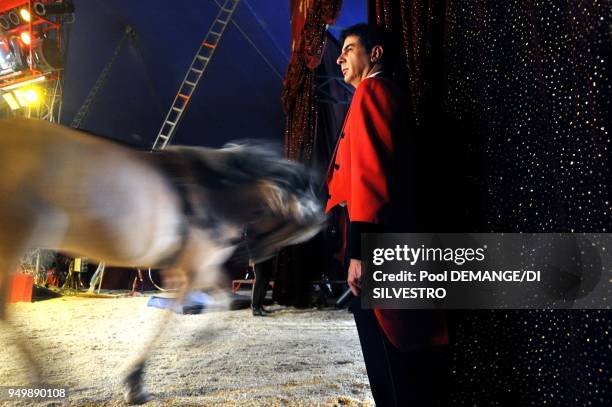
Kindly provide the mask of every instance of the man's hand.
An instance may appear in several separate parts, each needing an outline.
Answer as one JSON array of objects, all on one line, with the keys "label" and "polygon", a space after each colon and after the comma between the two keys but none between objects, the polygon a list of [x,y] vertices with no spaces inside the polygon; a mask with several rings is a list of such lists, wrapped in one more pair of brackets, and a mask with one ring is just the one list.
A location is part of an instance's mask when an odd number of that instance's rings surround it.
[{"label": "man's hand", "polygon": [[361,260],[354,259],[350,259],[347,282],[352,292],[356,296],[358,296],[361,289],[361,280],[362,272],[361,268],[362,264]]}]

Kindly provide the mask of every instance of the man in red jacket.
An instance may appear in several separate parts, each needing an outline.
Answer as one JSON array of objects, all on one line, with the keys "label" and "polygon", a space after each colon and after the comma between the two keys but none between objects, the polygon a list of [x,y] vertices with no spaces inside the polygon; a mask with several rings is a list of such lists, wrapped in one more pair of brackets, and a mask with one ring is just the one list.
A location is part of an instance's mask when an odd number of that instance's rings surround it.
[{"label": "man in red jacket", "polygon": [[445,322],[438,313],[420,310],[408,310],[362,309],[359,297],[361,286],[361,234],[379,232],[407,232],[405,219],[410,211],[406,198],[408,181],[403,175],[405,148],[410,148],[406,123],[407,110],[401,90],[383,74],[392,51],[385,43],[385,34],[380,28],[359,23],[342,32],[343,48],[338,60],[345,82],[356,88],[345,122],[327,173],[328,197],[326,213],[339,206],[344,207],[348,216],[345,257],[348,264],[348,284],[355,296],[351,306],[356,322],[373,396],[378,406],[403,405],[446,405],[448,373],[448,335]]}]

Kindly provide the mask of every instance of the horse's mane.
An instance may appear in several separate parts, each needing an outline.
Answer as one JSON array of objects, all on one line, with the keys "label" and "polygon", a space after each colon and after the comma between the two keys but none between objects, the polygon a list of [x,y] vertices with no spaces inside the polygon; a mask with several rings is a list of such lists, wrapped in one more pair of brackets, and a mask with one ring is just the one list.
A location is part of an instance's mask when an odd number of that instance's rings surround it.
[{"label": "horse's mane", "polygon": [[221,149],[214,149],[202,147],[174,146],[151,155],[154,160],[170,180],[184,202],[185,212],[191,223],[213,228],[218,222],[223,220],[244,226],[249,223],[259,221],[261,217],[272,217],[276,220],[284,220],[288,224],[322,224],[324,216],[313,186],[319,181],[317,175],[301,164],[283,159],[277,148],[270,144],[241,142],[228,144]]},{"label": "horse's mane", "polygon": [[178,146],[173,146],[163,151],[153,153],[161,156],[163,161],[171,164],[175,171],[181,172],[188,171],[192,173],[197,183],[209,187],[238,187],[244,184],[249,184],[262,180],[266,180],[292,192],[307,191],[317,179],[316,175],[298,163],[283,159],[276,146],[272,143],[256,142],[249,141],[228,143],[222,149],[214,149],[202,147]]}]

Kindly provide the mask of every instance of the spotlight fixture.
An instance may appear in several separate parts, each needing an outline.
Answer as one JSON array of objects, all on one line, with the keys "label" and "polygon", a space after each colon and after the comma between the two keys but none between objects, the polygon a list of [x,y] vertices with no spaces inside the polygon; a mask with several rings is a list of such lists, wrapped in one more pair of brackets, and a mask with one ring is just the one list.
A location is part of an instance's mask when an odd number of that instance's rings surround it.
[{"label": "spotlight fixture", "polygon": [[31,40],[30,33],[26,31],[25,31],[20,34],[21,41],[26,45],[30,45],[31,44]]},{"label": "spotlight fixture", "polygon": [[41,100],[40,90],[32,87],[26,87],[22,86],[12,90],[6,91],[2,94],[3,98],[12,110],[16,110],[27,107],[35,105]]},{"label": "spotlight fixture", "polygon": [[0,16],[0,27],[5,31],[10,29],[11,28],[11,24],[8,18],[9,17],[5,15],[1,15],[3,16]]},{"label": "spotlight fixture", "polygon": [[12,25],[15,26],[19,26],[21,23],[21,21],[17,12],[13,11],[11,11],[8,15],[9,20]]},{"label": "spotlight fixture", "polygon": [[40,2],[35,2],[33,5],[33,9],[34,13],[40,16],[44,16],[46,13],[46,5]]},{"label": "spotlight fixture", "polygon": [[37,15],[42,16],[53,14],[66,14],[73,13],[75,9],[73,2],[68,0],[64,0],[64,1],[53,3],[52,4],[40,2],[35,2],[33,5],[33,10]]},{"label": "spotlight fixture", "polygon": [[[0,103],[5,103],[4,110],[9,108],[13,110],[38,108],[50,93],[56,98],[57,89],[49,92],[44,88],[60,80],[62,76],[63,60],[60,48],[61,28],[66,19],[61,15],[73,13],[75,8],[73,0],[0,0]],[[41,114],[32,110],[25,110],[30,114]]]},{"label": "spotlight fixture", "polygon": [[63,68],[63,63],[60,50],[56,42],[46,37],[40,38],[35,37],[32,41],[32,53],[34,65],[36,68],[44,72],[48,72],[58,70]]},{"label": "spotlight fixture", "polygon": [[21,107],[25,107],[33,105],[40,99],[38,91],[32,88],[20,88],[13,91],[13,92],[17,99]]},{"label": "spotlight fixture", "polygon": [[23,9],[20,9],[19,13],[24,22],[30,22],[31,20],[31,16],[29,10],[25,8],[21,8]]},{"label": "spotlight fixture", "polygon": [[19,37],[14,35],[9,37],[5,36],[0,36],[0,76],[27,69],[28,66],[27,55],[30,52],[25,50],[25,47]]},{"label": "spotlight fixture", "polygon": [[[39,93],[36,89],[32,88],[29,88],[21,92],[27,104],[33,104],[39,101],[40,100]],[[14,91],[17,92],[18,90]]]}]

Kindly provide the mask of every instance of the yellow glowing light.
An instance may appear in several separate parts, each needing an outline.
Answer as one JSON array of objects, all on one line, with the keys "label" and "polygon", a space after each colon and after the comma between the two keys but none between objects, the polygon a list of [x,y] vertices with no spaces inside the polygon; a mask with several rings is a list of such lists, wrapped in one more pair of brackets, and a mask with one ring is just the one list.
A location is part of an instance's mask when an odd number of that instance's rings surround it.
[{"label": "yellow glowing light", "polygon": [[42,100],[43,96],[43,90],[37,87],[24,87],[10,91],[3,90],[2,97],[12,110],[16,110],[20,108],[25,108],[29,106],[35,106]]},{"label": "yellow glowing light", "polygon": [[40,93],[37,89],[31,88],[25,89],[17,89],[13,91],[15,97],[21,106],[24,107],[30,106],[36,104],[40,99]]},{"label": "yellow glowing light", "polygon": [[26,22],[28,22],[32,19],[31,18],[30,14],[28,10],[24,8],[23,7],[20,11],[21,18]]},{"label": "yellow glowing light", "polygon": [[20,36],[23,43],[27,45],[30,45],[31,41],[31,38],[29,33],[27,32],[22,32]]},{"label": "yellow glowing light", "polygon": [[23,92],[23,93],[25,100],[31,104],[37,102],[39,99],[39,93],[34,89],[28,89]]}]

